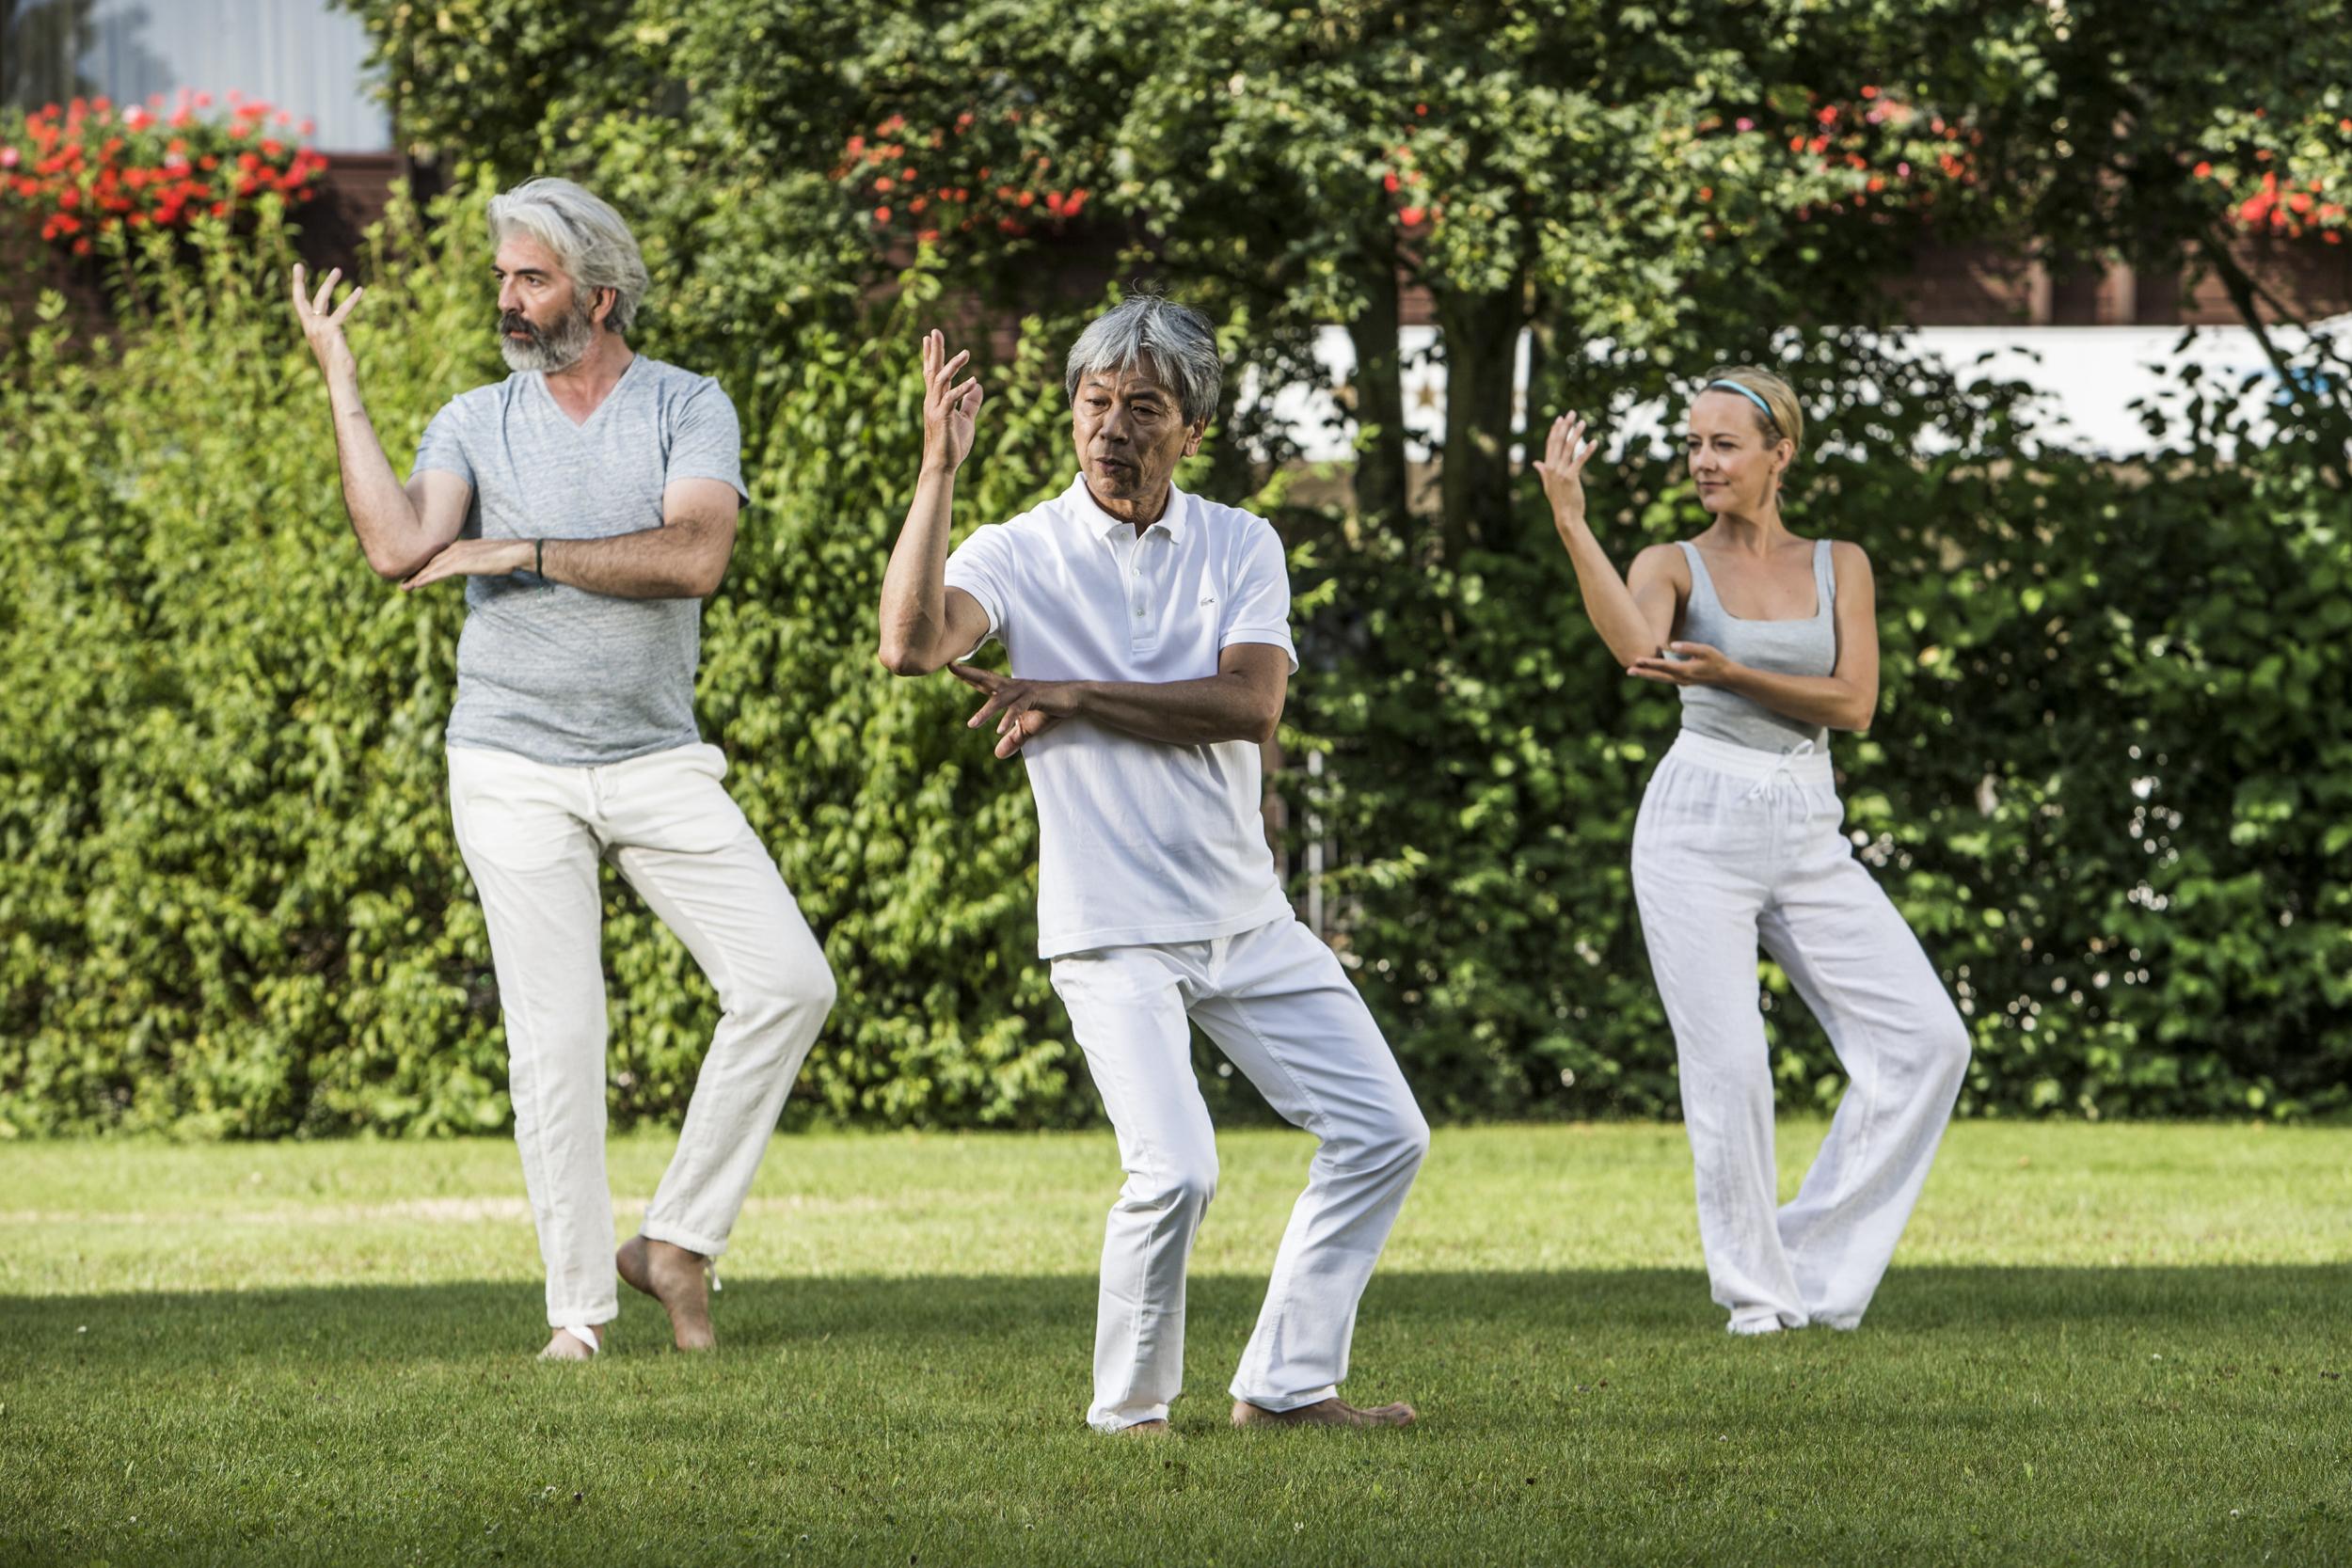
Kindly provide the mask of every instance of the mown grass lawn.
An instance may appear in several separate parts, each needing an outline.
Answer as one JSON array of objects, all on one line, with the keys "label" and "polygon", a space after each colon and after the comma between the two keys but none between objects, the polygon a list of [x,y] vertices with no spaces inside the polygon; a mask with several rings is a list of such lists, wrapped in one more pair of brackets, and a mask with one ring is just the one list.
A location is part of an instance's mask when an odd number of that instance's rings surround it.
[{"label": "mown grass lawn", "polygon": [[[716,1356],[669,1354],[651,1304],[627,1303],[608,1355],[589,1366],[544,1366],[537,1263],[514,1149],[504,1142],[183,1148],[142,1142],[0,1147],[0,1560],[31,1562],[568,1563],[2352,1562],[2352,1130],[1971,1124],[1955,1128],[1896,1265],[1862,1331],[1732,1339],[1705,1293],[1680,1130],[1645,1126],[1444,1129],[1362,1312],[1350,1395],[1417,1402],[1423,1424],[1405,1433],[1232,1433],[1223,1394],[1309,1149],[1301,1135],[1248,1132],[1224,1139],[1224,1183],[1195,1259],[1186,1395],[1171,1442],[1105,1441],[1082,1426],[1100,1219],[1118,1180],[1108,1136],[792,1136],[775,1143],[724,1271]],[[669,1146],[652,1137],[615,1142],[615,1191],[649,1194]],[[1786,1130],[1783,1180],[1792,1186],[1822,1127]]]}]

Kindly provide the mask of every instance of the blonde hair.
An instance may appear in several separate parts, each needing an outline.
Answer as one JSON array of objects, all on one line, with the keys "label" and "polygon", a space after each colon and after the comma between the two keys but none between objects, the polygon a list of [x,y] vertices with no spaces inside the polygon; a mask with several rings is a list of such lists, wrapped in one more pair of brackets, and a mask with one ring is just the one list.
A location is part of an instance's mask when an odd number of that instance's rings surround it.
[{"label": "blonde hair", "polygon": [[1757,408],[1749,398],[1740,399],[1749,404],[1768,442],[1788,439],[1798,451],[1802,450],[1804,420],[1795,393],[1788,382],[1772,371],[1750,365],[1715,366],[1706,372],[1706,383],[1728,382],[1760,399],[1765,407]]}]

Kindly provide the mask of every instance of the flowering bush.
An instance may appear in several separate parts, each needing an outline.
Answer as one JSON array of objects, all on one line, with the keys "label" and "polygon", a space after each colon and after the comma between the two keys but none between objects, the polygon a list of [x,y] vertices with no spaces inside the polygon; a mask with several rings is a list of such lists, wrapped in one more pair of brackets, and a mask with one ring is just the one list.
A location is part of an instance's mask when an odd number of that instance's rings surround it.
[{"label": "flowering bush", "polygon": [[[926,131],[916,128],[900,113],[878,121],[871,134],[849,136],[831,176],[870,219],[877,239],[910,238],[919,245],[935,245],[950,233],[993,232],[1008,237],[1022,237],[1041,227],[1057,228],[1079,216],[1092,194],[1088,188],[1053,180],[1054,156],[1011,147],[992,154],[973,134],[980,117],[967,109],[947,123]],[[1003,111],[1004,127],[1018,138],[1024,117],[1019,109]]]},{"label": "flowering bush", "polygon": [[2319,115],[2296,123],[2284,122],[2259,107],[2224,119],[2218,127],[2229,138],[2229,145],[2198,161],[2190,171],[2194,179],[2215,184],[2229,208],[2229,222],[2242,230],[2296,239],[2313,235],[2328,245],[2343,245],[2352,217],[2352,117]]},{"label": "flowering bush", "polygon": [[74,255],[90,255],[96,239],[109,231],[186,228],[202,215],[228,218],[239,203],[265,192],[278,192],[291,204],[310,199],[327,159],[299,143],[312,126],[263,103],[230,93],[225,117],[212,117],[213,95],[183,91],[167,105],[161,94],[142,103],[119,107],[103,97],[46,106],[26,115],[19,128],[0,130],[0,198],[38,224],[41,238],[67,245]]},{"label": "flowering bush", "polygon": [[[1705,170],[1748,157],[1740,176],[1750,197],[1767,190],[1800,222],[1820,214],[1875,213],[1883,219],[1899,210],[1931,208],[1941,186],[1975,183],[1972,151],[1983,139],[1980,132],[1908,103],[1879,86],[1865,84],[1851,100],[1831,100],[1808,91],[1799,103],[1708,115],[1696,123],[1695,152],[1683,171],[1692,200],[1712,207],[1719,194]],[[1416,150],[1415,134],[1430,125],[1431,104],[1419,101],[1378,172],[1397,226],[1410,235],[1426,235],[1444,220],[1447,207],[1431,183],[1431,159]],[[1705,231],[1708,239],[1720,237],[1721,226],[1710,222]],[[1769,167],[1777,178],[1757,180],[1756,167]]]}]

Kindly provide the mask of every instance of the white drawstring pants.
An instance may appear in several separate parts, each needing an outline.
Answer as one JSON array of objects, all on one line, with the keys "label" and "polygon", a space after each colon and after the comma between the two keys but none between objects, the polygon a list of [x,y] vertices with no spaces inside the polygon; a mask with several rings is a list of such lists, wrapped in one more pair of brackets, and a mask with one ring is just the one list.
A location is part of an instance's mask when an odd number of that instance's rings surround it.
[{"label": "white drawstring pants", "polygon": [[[1913,1209],[1955,1102],[1970,1052],[1967,1031],[1920,944],[1846,841],[1829,758],[1804,746],[1789,753],[1765,752],[1684,732],[1650,778],[1636,822],[1631,870],[1646,946],[1677,1043],[1682,1103],[1693,1153],[1700,1233],[1714,1300],[1728,1310],[1735,1333],[1818,1323],[1851,1329],[1860,1322]],[[1823,1147],[1792,1202],[1776,1210],[1772,1088],[1756,971],[1759,940],[1819,1019],[1850,1081]]]},{"label": "white drawstring pants", "polygon": [[608,858],[684,944],[716,989],[723,1014],[696,1081],[675,1152],[646,1213],[643,1234],[713,1259],[722,1253],[793,1081],[836,995],[823,954],[768,853],[721,784],[726,762],[717,747],[699,743],[597,768],[555,767],[504,752],[453,747],[448,752],[455,834],[485,916],[507,1037],[516,1132],[545,1266],[549,1325],[603,1324],[618,1315],[612,1210],[605,1165],[607,1011],[600,942],[599,858]]},{"label": "white drawstring pants", "polygon": [[1186,1262],[1218,1176],[1213,1127],[1193,1072],[1189,1024],[1196,1022],[1285,1118],[1315,1134],[1320,1144],[1277,1256],[1264,1305],[1230,1391],[1236,1398],[1279,1412],[1330,1398],[1344,1376],[1359,1301],[1428,1146],[1428,1128],[1368,1009],[1327,945],[1295,918],[1212,941],[1099,949],[1055,959],[1051,972],[1116,1132],[1126,1180],[1108,1218],[1102,1263],[1090,1425],[1104,1433],[1166,1416],[1182,1385]]}]

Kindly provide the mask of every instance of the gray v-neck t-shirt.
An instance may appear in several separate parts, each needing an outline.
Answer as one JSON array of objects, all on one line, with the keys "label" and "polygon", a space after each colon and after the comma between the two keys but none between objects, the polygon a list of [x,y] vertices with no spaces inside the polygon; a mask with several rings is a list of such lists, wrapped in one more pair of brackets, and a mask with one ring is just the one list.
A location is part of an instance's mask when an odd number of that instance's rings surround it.
[{"label": "gray v-neck t-shirt", "polygon": [[[739,420],[718,383],[638,354],[595,412],[577,425],[557,404],[539,372],[521,372],[454,398],[434,417],[421,441],[413,469],[450,471],[472,486],[463,537],[594,539],[660,527],[664,488],[685,479],[710,479],[729,483],[742,499]],[[697,742],[691,698],[699,651],[699,599],[624,599],[548,581],[525,570],[504,578],[466,578],[468,611],[457,652],[457,695],[444,734],[447,745],[508,752],[554,766],[599,766]]]}]

